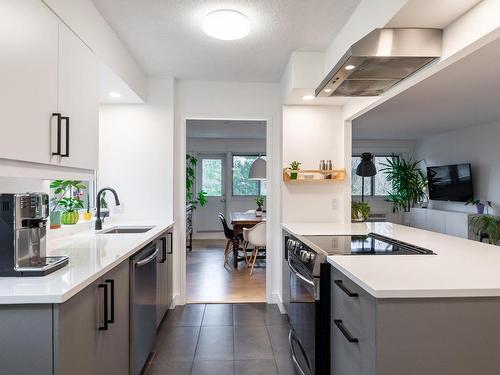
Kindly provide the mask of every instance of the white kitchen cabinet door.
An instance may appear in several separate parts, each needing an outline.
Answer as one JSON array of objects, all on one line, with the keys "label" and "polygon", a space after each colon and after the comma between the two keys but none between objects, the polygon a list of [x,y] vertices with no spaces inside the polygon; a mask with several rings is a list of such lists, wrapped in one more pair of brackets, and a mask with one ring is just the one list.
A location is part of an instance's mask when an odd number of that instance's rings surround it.
[{"label": "white kitchen cabinet door", "polygon": [[60,157],[59,163],[64,166],[96,170],[98,165],[98,133],[99,101],[99,82],[98,61],[96,56],[64,23],[59,24],[59,57],[58,112],[69,119],[69,150],[66,140],[66,121],[62,120],[61,149],[62,155],[69,153],[68,157]]},{"label": "white kitchen cabinet door", "polygon": [[45,163],[51,163],[51,116],[57,107],[57,93],[58,25],[60,21],[40,0],[1,0],[0,5],[0,128],[1,135],[0,158]]}]

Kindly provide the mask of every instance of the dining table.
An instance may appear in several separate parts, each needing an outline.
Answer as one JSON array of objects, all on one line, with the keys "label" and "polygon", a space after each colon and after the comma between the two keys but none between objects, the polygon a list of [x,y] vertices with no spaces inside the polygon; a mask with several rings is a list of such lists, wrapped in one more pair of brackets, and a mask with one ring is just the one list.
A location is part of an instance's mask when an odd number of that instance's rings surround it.
[{"label": "dining table", "polygon": [[242,237],[243,232],[243,228],[250,228],[261,222],[266,222],[266,213],[263,211],[262,216],[258,216],[253,212],[230,212],[230,219],[235,235],[233,239],[233,262],[234,268],[237,268],[239,262],[245,260],[245,257],[238,257],[238,250],[240,247],[240,241]]}]

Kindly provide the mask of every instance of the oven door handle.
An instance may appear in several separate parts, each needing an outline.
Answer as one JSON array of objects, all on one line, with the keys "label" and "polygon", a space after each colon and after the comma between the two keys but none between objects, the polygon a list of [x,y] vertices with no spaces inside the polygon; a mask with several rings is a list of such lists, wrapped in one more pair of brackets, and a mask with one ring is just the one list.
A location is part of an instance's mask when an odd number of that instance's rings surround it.
[{"label": "oven door handle", "polygon": [[[293,337],[293,331],[294,330],[290,329],[288,337],[289,346],[292,359],[293,363],[294,363],[296,368],[300,373],[299,375],[310,375],[312,374],[310,370],[309,369],[306,373],[300,365],[295,354],[295,351],[292,342],[293,341],[297,342],[302,352],[305,354],[300,343],[297,339]],[[306,357],[305,356],[306,362],[308,362]],[[309,363],[305,363],[308,365],[309,367]]]},{"label": "oven door handle", "polygon": [[292,272],[300,279],[309,285],[313,287],[315,287],[315,283],[311,280],[310,280],[301,274],[300,273],[295,267],[293,267],[289,259],[288,264],[288,265]]}]

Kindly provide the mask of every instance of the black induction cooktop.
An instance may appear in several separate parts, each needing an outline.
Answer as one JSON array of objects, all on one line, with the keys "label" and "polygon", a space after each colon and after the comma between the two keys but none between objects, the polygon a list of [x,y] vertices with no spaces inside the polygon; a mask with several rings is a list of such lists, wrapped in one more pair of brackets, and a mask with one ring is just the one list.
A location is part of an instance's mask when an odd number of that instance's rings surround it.
[{"label": "black induction cooktop", "polygon": [[376,234],[371,233],[367,235],[335,236],[303,236],[309,241],[329,255],[431,255],[435,253],[430,250],[400,241],[396,240]]}]

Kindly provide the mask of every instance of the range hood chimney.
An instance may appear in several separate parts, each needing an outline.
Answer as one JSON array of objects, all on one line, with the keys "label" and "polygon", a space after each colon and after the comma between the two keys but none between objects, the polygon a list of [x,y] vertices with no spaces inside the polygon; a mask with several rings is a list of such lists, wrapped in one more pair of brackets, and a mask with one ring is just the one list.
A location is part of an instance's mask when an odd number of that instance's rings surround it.
[{"label": "range hood chimney", "polygon": [[384,28],[374,30],[357,42],[353,44],[318,87],[315,92],[317,97],[343,96],[377,96],[386,91],[391,87],[441,56],[442,29],[401,28]]}]

